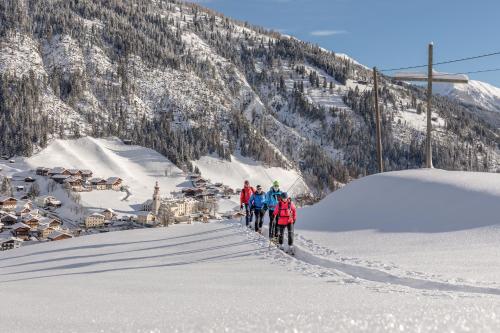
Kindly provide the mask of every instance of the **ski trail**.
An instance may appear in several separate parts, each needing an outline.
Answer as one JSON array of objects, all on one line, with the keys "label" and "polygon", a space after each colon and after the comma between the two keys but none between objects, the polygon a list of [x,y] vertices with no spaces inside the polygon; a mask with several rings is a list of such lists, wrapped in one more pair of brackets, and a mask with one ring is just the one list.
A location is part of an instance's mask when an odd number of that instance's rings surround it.
[{"label": "ski trail", "polygon": [[500,295],[500,289],[465,285],[452,284],[448,283],[407,277],[399,277],[377,269],[353,265],[335,261],[319,257],[307,251],[301,247],[296,246],[296,250],[295,259],[306,262],[310,264],[332,269],[342,272],[355,278],[379,283],[409,287],[415,289],[438,291],[444,291],[485,294],[496,295]]},{"label": "ski trail", "polygon": [[[431,280],[426,274],[417,272],[408,272],[425,278],[419,278],[394,275],[380,269],[347,263],[339,260],[343,260],[344,258],[337,260],[325,257],[326,256],[339,253],[332,250],[316,245],[312,240],[308,240],[296,233],[295,256],[291,256],[276,248],[271,247],[268,256],[277,262],[283,265],[294,266],[290,264],[295,264],[295,269],[310,276],[325,278],[332,277],[337,278],[326,282],[357,283],[364,281],[380,284],[387,287],[397,286],[427,291],[478,294],[485,295],[500,295],[500,289],[491,287],[476,286],[463,284],[455,284],[442,281]],[[235,221],[231,225],[240,232],[242,231],[246,233],[248,238],[257,242],[261,248],[269,248],[269,241],[265,232],[261,235],[241,224]],[[386,269],[395,267],[385,265]]]}]

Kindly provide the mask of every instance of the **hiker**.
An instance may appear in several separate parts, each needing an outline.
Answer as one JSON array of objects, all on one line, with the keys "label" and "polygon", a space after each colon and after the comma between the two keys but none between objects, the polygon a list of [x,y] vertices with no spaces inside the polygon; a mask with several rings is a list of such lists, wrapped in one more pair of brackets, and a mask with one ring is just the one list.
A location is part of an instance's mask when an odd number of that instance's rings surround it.
[{"label": "hiker", "polygon": [[284,229],[287,228],[288,232],[288,238],[289,252],[294,255],[293,239],[294,241],[294,224],[296,221],[296,210],[295,206],[291,201],[286,192],[283,192],[279,198],[278,203],[274,212],[278,219],[279,231],[279,249],[283,250]]},{"label": "hiker", "polygon": [[244,182],[244,186],[241,192],[240,197],[240,209],[241,209],[245,208],[246,218],[246,226],[249,227],[249,225],[252,220],[252,212],[250,208],[249,202],[250,198],[255,191],[256,190],[252,187],[251,187],[249,182],[250,181],[246,180]]},{"label": "hiker", "polygon": [[278,236],[278,227],[276,217],[274,213],[276,207],[278,203],[278,199],[282,193],[280,189],[279,183],[276,179],[272,185],[272,186],[266,195],[266,203],[269,210],[269,239],[272,239]]},{"label": "hiker", "polygon": [[262,189],[261,185],[257,185],[256,190],[252,195],[249,200],[250,209],[255,216],[255,231],[261,234],[262,232],[263,221],[266,209],[267,209],[266,200],[266,193]]}]

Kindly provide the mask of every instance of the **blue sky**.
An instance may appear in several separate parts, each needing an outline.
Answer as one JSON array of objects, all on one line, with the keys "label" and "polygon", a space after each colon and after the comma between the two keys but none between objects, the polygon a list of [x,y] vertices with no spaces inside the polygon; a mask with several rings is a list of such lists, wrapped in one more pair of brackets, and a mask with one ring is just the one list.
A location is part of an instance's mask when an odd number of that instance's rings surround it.
[{"label": "blue sky", "polygon": [[[433,40],[435,47],[435,62],[443,61],[500,51],[500,0],[310,0],[196,0],[202,5],[216,10],[228,16],[279,31],[309,41],[336,52],[346,53],[367,66],[376,66],[381,69],[426,64],[427,44]],[[449,72],[466,72],[500,67],[500,55],[488,58],[438,67],[437,70]],[[472,74],[470,78],[485,81],[500,87],[500,72]]]}]

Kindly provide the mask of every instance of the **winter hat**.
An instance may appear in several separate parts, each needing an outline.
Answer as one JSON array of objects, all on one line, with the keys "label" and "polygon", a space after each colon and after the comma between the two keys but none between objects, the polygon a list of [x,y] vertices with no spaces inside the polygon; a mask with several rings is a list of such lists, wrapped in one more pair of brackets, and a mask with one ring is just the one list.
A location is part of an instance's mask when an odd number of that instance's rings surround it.
[{"label": "winter hat", "polygon": [[283,199],[287,199],[288,198],[288,194],[286,192],[282,192],[281,194],[281,198]]},{"label": "winter hat", "polygon": [[275,180],[273,183],[273,187],[279,187],[279,181]]}]

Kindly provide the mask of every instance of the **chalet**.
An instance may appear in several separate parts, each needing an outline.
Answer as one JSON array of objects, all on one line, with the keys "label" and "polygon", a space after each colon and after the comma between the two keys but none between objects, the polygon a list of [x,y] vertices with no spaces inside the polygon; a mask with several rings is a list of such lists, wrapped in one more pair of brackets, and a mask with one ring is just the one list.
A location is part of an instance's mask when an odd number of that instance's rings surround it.
[{"label": "chalet", "polygon": [[46,237],[50,240],[52,241],[56,241],[68,239],[73,238],[73,236],[67,233],[60,231],[54,231]]},{"label": "chalet", "polygon": [[17,201],[15,198],[11,197],[1,197],[0,195],[0,209],[8,212],[9,211],[14,211],[17,205]]},{"label": "chalet", "polygon": [[14,236],[23,240],[29,240],[30,236],[30,230],[31,230],[30,226],[20,222],[18,222],[12,226],[12,231],[11,231]]},{"label": "chalet", "polygon": [[74,176],[70,176],[64,180],[64,184],[68,186],[74,191],[78,191],[78,192],[83,190],[82,181],[82,179],[78,177]]},{"label": "chalet", "polygon": [[108,189],[114,190],[117,191],[121,189],[122,179],[118,177],[109,177],[106,182],[107,188]]},{"label": "chalet", "polygon": [[15,215],[11,214],[7,214],[1,217],[0,218],[0,222],[4,224],[6,226],[10,226],[15,224],[16,222],[17,224],[17,218]]},{"label": "chalet", "polygon": [[105,221],[105,216],[101,214],[97,213],[93,213],[85,218],[85,227],[87,228],[91,228],[100,227],[104,225]]},{"label": "chalet", "polygon": [[55,197],[46,195],[48,196],[42,196],[37,198],[35,202],[39,207],[43,207],[54,206],[54,203],[59,203],[59,207],[60,205],[60,201],[58,201]]},{"label": "chalet", "polygon": [[80,178],[82,177],[82,174],[80,170],[76,169],[69,169],[67,170],[70,176]]},{"label": "chalet", "polygon": [[24,182],[29,183],[35,182],[36,180],[34,178],[30,177],[26,177],[24,180]]},{"label": "chalet", "polygon": [[48,172],[51,170],[48,168],[43,167],[39,167],[37,168],[36,169],[36,174],[42,176],[48,176]]},{"label": "chalet", "polygon": [[29,226],[31,229],[35,229],[39,226],[40,220],[41,219],[37,217],[30,214],[28,214],[22,218],[22,223]]},{"label": "chalet", "polygon": [[223,187],[223,183],[218,182],[214,184],[214,186],[219,188]]},{"label": "chalet", "polygon": [[93,172],[91,170],[87,170],[83,169],[85,170],[80,170],[81,176],[84,179],[88,179],[92,177],[93,176]]},{"label": "chalet", "polygon": [[20,206],[22,207],[17,207],[15,211],[15,215],[21,217],[22,217],[30,213],[31,211],[32,210],[28,207]]},{"label": "chalet", "polygon": [[137,215],[137,222],[143,224],[152,224],[155,220],[155,215],[150,212],[138,212]]},{"label": "chalet", "polygon": [[107,187],[107,182],[105,179],[99,178],[94,178],[90,180],[90,183],[93,189],[100,190],[105,190]]},{"label": "chalet", "polygon": [[38,237],[42,239],[46,239],[55,229],[51,228],[48,224],[42,224],[40,225],[39,225],[36,231]]},{"label": "chalet", "polygon": [[43,217],[39,219],[40,225],[44,224],[49,226],[55,230],[59,230],[62,224],[61,221],[58,220],[54,218],[47,217]]},{"label": "chalet", "polygon": [[21,185],[17,185],[19,186],[16,186],[16,190],[17,192],[21,192],[25,190],[25,187]]},{"label": "chalet", "polygon": [[64,168],[60,167],[57,167],[50,169],[47,173],[48,176],[52,177],[55,175],[65,175],[69,176],[70,174],[68,170]]},{"label": "chalet", "polygon": [[20,245],[22,242],[22,240],[18,238],[13,237],[10,237],[6,238],[1,238],[0,241],[0,251],[10,250],[16,248],[20,247]]},{"label": "chalet", "polygon": [[54,181],[60,184],[62,184],[66,181],[65,180],[70,178],[72,176],[68,175],[60,174],[56,174],[51,177]]},{"label": "chalet", "polygon": [[118,215],[110,208],[108,208],[104,210],[103,211],[101,214],[104,215],[106,220],[111,220]]}]

